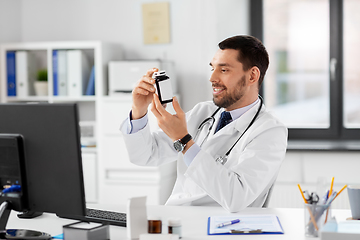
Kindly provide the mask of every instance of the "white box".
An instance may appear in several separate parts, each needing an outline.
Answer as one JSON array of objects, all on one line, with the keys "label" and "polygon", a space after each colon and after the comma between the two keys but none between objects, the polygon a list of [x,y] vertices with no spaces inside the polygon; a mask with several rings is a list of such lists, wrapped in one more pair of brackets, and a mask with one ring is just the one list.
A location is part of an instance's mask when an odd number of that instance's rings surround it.
[{"label": "white box", "polygon": [[64,239],[67,240],[106,240],[110,239],[109,230],[109,225],[104,225],[97,223],[79,222],[75,222],[77,223],[74,223],[63,226]]},{"label": "white box", "polygon": [[134,87],[141,77],[146,74],[147,70],[153,68],[157,68],[160,70],[166,70],[166,75],[170,77],[171,82],[174,93],[177,93],[177,89],[176,78],[174,69],[174,65],[172,62],[155,60],[151,61],[139,60],[141,61],[113,61],[109,62],[109,95],[115,95],[119,93],[131,93]]}]

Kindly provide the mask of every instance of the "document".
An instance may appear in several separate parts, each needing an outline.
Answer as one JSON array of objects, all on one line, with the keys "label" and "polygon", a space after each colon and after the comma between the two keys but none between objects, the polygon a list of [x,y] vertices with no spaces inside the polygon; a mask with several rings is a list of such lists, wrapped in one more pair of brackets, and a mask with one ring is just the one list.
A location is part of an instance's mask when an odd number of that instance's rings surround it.
[{"label": "document", "polygon": [[[208,218],[208,235],[233,234],[284,234],[283,230],[279,220],[277,216],[272,214],[267,215],[239,215],[217,216],[212,216]],[[223,226],[223,223],[227,223],[232,221],[235,219],[239,219],[240,221],[234,224],[226,225],[223,227],[218,227],[219,225]]]}]

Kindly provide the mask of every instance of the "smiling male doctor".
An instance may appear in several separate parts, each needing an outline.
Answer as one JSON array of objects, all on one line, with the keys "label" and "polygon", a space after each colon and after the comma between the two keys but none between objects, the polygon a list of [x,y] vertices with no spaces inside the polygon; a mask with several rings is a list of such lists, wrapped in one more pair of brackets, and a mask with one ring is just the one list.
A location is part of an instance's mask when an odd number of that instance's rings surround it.
[{"label": "smiling male doctor", "polygon": [[[286,151],[287,143],[287,128],[270,114],[261,103],[258,93],[269,63],[268,53],[262,43],[256,38],[249,36],[234,36],[219,43],[219,48],[210,63],[212,74],[210,80],[213,90],[213,101],[199,103],[192,110],[185,114],[181,108],[175,96],[173,104],[176,115],[169,114],[161,104],[155,92],[153,74],[159,69],[150,69],[139,81],[132,92],[133,102],[132,109],[128,119],[124,121],[121,127],[131,162],[140,165],[155,166],[172,161],[177,161],[177,179],[171,195],[166,203],[168,205],[219,205],[231,212],[236,212],[247,207],[262,207],[266,199],[269,190],[275,181]],[[152,102],[151,110],[157,119],[160,129],[154,132],[150,131],[148,122],[147,109]],[[212,115],[214,119],[213,127],[209,130],[210,123],[201,130],[197,139],[193,139],[201,123]],[[219,157],[223,156],[234,146],[229,154],[226,162],[219,161]],[[219,123],[221,117],[226,123]],[[248,128],[253,119],[253,124]]]}]

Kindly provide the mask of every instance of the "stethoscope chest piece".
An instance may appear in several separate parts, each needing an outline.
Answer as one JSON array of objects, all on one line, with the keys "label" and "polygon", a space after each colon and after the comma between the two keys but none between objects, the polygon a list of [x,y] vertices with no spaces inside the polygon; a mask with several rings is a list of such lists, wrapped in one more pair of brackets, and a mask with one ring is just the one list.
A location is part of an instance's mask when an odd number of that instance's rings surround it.
[{"label": "stethoscope chest piece", "polygon": [[222,156],[219,156],[218,159],[217,157],[215,161],[218,162],[223,165],[227,162],[228,158],[228,156],[226,155]]}]

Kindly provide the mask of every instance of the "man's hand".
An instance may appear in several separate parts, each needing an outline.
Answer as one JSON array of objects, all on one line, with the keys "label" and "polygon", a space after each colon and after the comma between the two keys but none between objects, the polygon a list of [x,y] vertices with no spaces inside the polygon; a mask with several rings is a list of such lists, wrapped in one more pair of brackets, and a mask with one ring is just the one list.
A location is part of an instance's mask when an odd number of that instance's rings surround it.
[{"label": "man's hand", "polygon": [[132,119],[138,119],[144,116],[147,112],[148,107],[152,101],[153,100],[153,96],[155,92],[155,87],[152,85],[156,82],[155,81],[152,77],[153,73],[158,71],[157,67],[152,69],[149,69],[145,75],[138,81],[135,87],[132,92],[133,103],[132,108]]},{"label": "man's hand", "polygon": [[174,109],[177,114],[173,115],[166,111],[164,107],[161,103],[157,95],[153,93],[153,100],[151,110],[157,119],[157,122],[160,128],[174,141],[182,138],[188,133],[186,121],[186,116],[183,110],[182,110],[176,97],[174,97],[172,102]]}]

